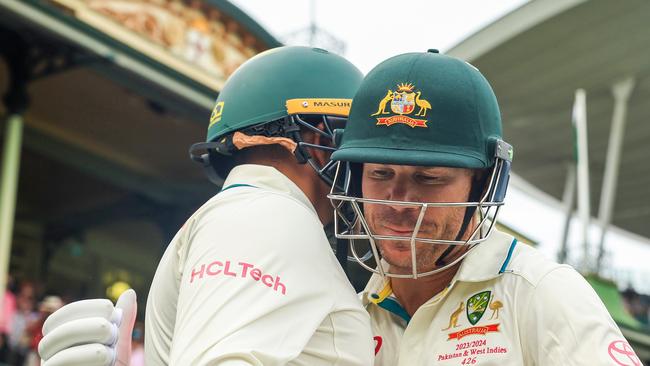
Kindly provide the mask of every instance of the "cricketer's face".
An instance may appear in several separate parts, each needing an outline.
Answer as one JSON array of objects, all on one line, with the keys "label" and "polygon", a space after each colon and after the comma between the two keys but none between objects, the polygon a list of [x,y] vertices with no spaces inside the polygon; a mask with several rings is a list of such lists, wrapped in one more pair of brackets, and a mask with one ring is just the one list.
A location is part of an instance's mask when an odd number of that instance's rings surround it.
[{"label": "cricketer's face", "polygon": [[[362,182],[362,190],[363,198],[372,199],[426,203],[441,202],[439,203],[467,202],[474,172],[469,169],[457,168],[375,164],[367,163],[363,165]],[[365,217],[373,234],[408,237],[412,235],[421,210],[421,206],[406,206],[364,203]],[[428,207],[424,216],[416,237],[443,240],[455,240],[460,230],[466,207]],[[412,273],[412,259],[410,241],[377,240],[382,257],[390,264],[392,272],[408,274]],[[428,243],[416,242],[416,263],[418,272],[422,273],[436,268],[435,262],[449,246]]]}]

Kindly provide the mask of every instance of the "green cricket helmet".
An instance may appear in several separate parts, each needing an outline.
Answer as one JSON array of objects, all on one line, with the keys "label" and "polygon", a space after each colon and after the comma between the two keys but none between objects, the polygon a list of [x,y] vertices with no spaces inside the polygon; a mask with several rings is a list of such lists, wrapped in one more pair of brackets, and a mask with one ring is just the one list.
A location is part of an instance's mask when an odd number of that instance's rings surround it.
[{"label": "green cricket helmet", "polygon": [[[232,160],[229,156],[237,151],[250,146],[276,143],[286,147],[293,152],[299,163],[309,163],[328,184],[332,183],[334,161],[322,167],[317,166],[307,149],[314,148],[333,151],[334,130],[343,126],[348,116],[351,100],[363,77],[360,71],[346,59],[322,49],[292,46],[275,48],[261,53],[242,64],[228,79],[218,97],[209,122],[206,142],[193,144],[189,151],[192,159],[203,164],[210,179],[219,185],[232,167]],[[302,142],[300,134],[301,127],[322,135],[332,141],[332,146],[315,145]]]},{"label": "green cricket helmet", "polygon": [[[496,98],[487,80],[475,67],[464,61],[440,54],[435,49],[425,53],[409,53],[393,57],[379,64],[366,76],[354,98],[349,118],[339,148],[331,157],[337,164],[336,185],[329,196],[337,210],[335,221],[337,237],[351,240],[352,257],[368,270],[388,276],[415,278],[436,273],[461,260],[462,256],[450,264],[443,261],[457,245],[473,246],[487,239],[494,225],[499,208],[504,202],[512,157],[512,147],[502,140],[501,118]],[[476,175],[484,177],[474,182],[467,202],[442,203],[438,202],[410,202],[364,199],[361,195],[361,163],[373,163],[418,166],[454,167],[486,170],[490,174]],[[418,237],[419,223],[415,223],[412,236],[380,236],[372,233],[363,214],[363,204],[401,205],[419,208],[421,218],[429,207],[465,207],[465,214],[461,228],[454,240],[447,240]],[[412,261],[413,273],[409,275],[398,275],[386,272],[380,265],[376,270],[365,263],[371,256],[381,260],[375,240],[408,240],[415,249],[415,241],[449,246],[437,263],[439,268],[425,273],[417,273],[415,254]],[[371,249],[361,258],[354,247],[354,239],[368,239]],[[476,227],[468,227],[477,212],[479,217]],[[468,229],[471,234],[467,240],[462,240]]]}]

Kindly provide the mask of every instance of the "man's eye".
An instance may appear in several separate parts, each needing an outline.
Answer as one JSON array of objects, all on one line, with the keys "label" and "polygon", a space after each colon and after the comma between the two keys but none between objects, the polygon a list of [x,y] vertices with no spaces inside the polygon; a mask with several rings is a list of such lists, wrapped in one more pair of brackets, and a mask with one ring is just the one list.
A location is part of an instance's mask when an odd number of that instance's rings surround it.
[{"label": "man's eye", "polygon": [[427,184],[437,184],[442,182],[443,181],[440,177],[436,176],[422,175],[416,175],[416,180],[422,183]]},{"label": "man's eye", "polygon": [[386,170],[375,170],[371,172],[371,177],[378,179],[387,179],[392,177],[393,175],[394,174],[390,171]]}]

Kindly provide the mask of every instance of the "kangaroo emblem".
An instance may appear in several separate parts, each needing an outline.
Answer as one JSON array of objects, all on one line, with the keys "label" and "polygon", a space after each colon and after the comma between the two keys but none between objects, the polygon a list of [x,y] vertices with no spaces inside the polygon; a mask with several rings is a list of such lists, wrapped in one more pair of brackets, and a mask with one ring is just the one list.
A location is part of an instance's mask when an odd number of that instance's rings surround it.
[{"label": "kangaroo emblem", "polygon": [[459,326],[458,323],[459,316],[461,315],[464,309],[464,307],[463,302],[460,302],[460,304],[458,308],[451,314],[449,324],[447,328],[441,329],[443,330],[447,330],[453,327],[454,328]]},{"label": "kangaroo emblem", "polygon": [[389,89],[388,89],[386,94],[379,104],[379,107],[377,112],[371,115],[371,116],[375,116],[381,114],[387,114],[389,113],[385,110],[388,103],[389,102],[393,99],[393,92]]}]

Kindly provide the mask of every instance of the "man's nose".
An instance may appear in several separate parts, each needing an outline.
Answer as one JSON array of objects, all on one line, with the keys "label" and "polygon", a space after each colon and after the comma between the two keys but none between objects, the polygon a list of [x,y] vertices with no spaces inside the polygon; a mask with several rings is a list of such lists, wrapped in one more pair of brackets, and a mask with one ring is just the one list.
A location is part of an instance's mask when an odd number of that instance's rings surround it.
[{"label": "man's nose", "polygon": [[[414,197],[414,192],[409,189],[408,185],[404,184],[395,184],[390,186],[387,191],[388,199],[393,201],[416,202],[418,197]],[[407,207],[406,205],[401,207]]]}]

